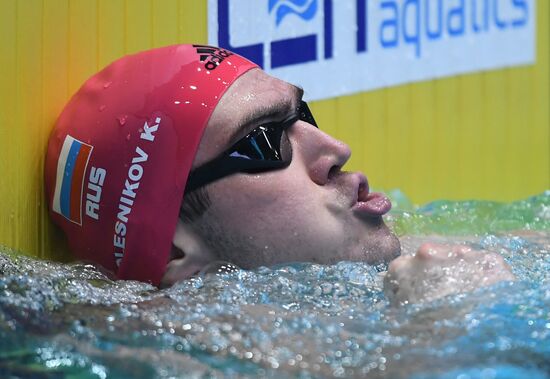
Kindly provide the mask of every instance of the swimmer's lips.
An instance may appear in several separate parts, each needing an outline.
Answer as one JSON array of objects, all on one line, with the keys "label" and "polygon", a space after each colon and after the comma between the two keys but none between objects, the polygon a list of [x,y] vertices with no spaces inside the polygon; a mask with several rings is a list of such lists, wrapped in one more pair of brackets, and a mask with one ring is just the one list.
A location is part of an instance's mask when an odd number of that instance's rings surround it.
[{"label": "swimmer's lips", "polygon": [[369,187],[367,179],[363,174],[358,173],[355,174],[358,181],[357,190],[357,197],[352,207],[353,212],[357,214],[372,217],[379,217],[389,212],[392,206],[391,202],[383,193],[369,193]]}]

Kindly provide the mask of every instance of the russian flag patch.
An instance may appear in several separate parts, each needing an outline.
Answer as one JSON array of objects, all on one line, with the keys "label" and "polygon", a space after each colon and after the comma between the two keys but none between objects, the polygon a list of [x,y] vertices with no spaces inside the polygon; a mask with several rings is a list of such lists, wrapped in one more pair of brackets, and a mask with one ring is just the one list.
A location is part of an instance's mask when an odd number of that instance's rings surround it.
[{"label": "russian flag patch", "polygon": [[58,160],[56,182],[52,209],[74,223],[82,225],[82,195],[83,191],[84,177],[93,146],[87,144],[67,135],[63,144]]}]

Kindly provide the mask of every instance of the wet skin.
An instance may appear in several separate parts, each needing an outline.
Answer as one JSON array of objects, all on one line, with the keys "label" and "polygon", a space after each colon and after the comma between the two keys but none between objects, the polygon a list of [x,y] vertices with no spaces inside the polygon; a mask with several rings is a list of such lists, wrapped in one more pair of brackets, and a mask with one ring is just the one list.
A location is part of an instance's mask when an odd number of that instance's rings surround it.
[{"label": "wet skin", "polygon": [[[288,168],[257,174],[237,174],[225,177],[207,186],[211,201],[210,207],[200,218],[190,223],[179,222],[174,239],[174,246],[186,255],[169,263],[164,282],[168,284],[188,277],[213,260],[226,260],[246,269],[296,261],[330,264],[343,260],[362,261],[372,264],[390,261],[401,253],[399,241],[385,224],[381,215],[389,210],[389,202],[384,196],[368,195],[368,184],[363,174],[344,171],[343,167],[351,155],[350,147],[304,121],[298,121],[287,130],[288,139],[283,139],[283,151],[293,156]],[[258,69],[253,69],[235,81],[220,100],[206,128],[193,166],[197,167],[213,159],[257,126],[266,122],[284,120],[293,114],[301,97],[301,91],[287,83],[272,77]],[[255,115],[253,122],[246,123],[251,115]]]},{"label": "wet skin", "polygon": [[[385,283],[385,291],[393,304],[430,301],[442,296],[463,292],[505,280],[515,280],[511,270],[497,254],[479,251],[471,251],[463,246],[430,244],[421,246],[414,258],[408,256],[396,258],[400,253],[399,241],[384,223],[381,215],[387,212],[389,204],[385,197],[369,194],[367,179],[360,173],[345,172],[343,167],[351,155],[349,147],[306,122],[298,121],[287,130],[288,139],[283,139],[283,153],[292,155],[291,164],[285,169],[257,174],[236,174],[207,185],[212,205],[200,218],[190,223],[178,222],[173,244],[180,256],[169,263],[163,282],[164,287],[190,277],[214,261],[222,260],[231,262],[243,268],[251,268],[298,261],[331,264],[342,260],[366,262],[372,264],[392,261]],[[288,119],[295,111],[302,94],[296,87],[269,76],[258,68],[243,75],[228,89],[216,108],[207,126],[194,162],[195,168],[211,160],[262,123]]]}]

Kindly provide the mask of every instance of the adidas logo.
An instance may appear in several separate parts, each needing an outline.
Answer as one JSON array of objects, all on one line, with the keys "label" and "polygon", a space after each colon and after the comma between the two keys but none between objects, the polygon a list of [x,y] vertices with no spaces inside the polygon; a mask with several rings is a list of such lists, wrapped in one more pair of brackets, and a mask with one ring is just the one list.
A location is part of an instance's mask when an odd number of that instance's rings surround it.
[{"label": "adidas logo", "polygon": [[205,68],[210,71],[216,69],[218,65],[222,63],[224,59],[234,54],[227,50],[211,46],[205,45],[193,45],[196,49],[197,53],[200,57],[200,61],[202,62],[206,61]]}]

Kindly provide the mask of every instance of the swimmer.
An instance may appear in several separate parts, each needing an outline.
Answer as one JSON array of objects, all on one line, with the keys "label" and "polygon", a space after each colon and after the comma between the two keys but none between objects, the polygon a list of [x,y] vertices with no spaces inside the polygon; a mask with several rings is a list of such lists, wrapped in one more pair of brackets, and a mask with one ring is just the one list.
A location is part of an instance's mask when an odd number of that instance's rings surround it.
[{"label": "swimmer", "polygon": [[[52,219],[65,231],[71,249],[79,259],[94,262],[113,272],[117,278],[145,281],[164,288],[188,278],[220,261],[229,262],[245,269],[296,261],[330,264],[344,260],[366,262],[373,265],[393,261],[386,282],[388,296],[400,302],[435,298],[433,294],[453,292],[451,285],[424,298],[415,285],[429,268],[436,270],[459,262],[469,268],[483,263],[478,252],[456,252],[452,246],[434,245],[420,249],[415,258],[400,257],[400,242],[383,221],[383,217],[392,207],[386,195],[370,192],[368,180],[362,173],[345,171],[344,166],[352,153],[347,145],[323,132],[302,97],[304,90],[267,74],[253,63],[225,49],[199,45],[176,45],[147,51],[119,59],[89,79],[71,99],[60,116],[50,138],[45,169],[46,191]],[[471,278],[471,285],[466,289],[512,278],[509,268],[491,254],[492,266],[480,275],[460,271]]]}]

